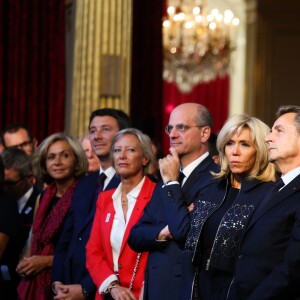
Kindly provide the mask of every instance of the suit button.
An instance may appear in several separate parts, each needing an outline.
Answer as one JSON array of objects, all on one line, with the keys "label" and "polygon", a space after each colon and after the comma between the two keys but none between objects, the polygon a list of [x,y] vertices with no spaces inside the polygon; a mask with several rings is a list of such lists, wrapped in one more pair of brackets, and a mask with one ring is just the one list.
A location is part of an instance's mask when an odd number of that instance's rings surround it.
[{"label": "suit button", "polygon": [[82,237],[79,237],[78,240],[81,241],[82,241]]},{"label": "suit button", "polygon": [[121,269],[122,268],[122,264],[118,264],[118,268]]},{"label": "suit button", "polygon": [[240,260],[244,258],[244,255],[242,254],[241,253],[238,257]]}]

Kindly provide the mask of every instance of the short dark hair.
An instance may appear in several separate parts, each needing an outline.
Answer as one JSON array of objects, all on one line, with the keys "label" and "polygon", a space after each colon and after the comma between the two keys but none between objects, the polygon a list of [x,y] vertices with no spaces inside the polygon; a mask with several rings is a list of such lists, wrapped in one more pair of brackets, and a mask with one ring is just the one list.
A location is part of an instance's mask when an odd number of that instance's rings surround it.
[{"label": "short dark hair", "polygon": [[6,147],[5,142],[4,135],[7,133],[14,133],[20,130],[20,129],[24,129],[27,133],[30,140],[31,142],[33,139],[33,137],[31,131],[26,127],[22,125],[18,124],[11,124],[4,128],[4,129],[1,133],[0,139],[4,147]]},{"label": "short dark hair", "polygon": [[119,129],[120,130],[127,128],[131,126],[131,121],[129,116],[123,111],[118,109],[108,108],[101,108],[103,109],[98,109],[92,112],[90,116],[89,124],[89,128],[93,119],[98,116],[110,116],[116,119]]}]

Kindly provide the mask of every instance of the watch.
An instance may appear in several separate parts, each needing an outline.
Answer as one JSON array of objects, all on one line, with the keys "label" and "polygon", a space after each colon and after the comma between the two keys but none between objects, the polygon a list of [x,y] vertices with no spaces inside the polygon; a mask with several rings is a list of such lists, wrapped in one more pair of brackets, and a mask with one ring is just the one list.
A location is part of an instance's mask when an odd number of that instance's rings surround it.
[{"label": "watch", "polygon": [[87,291],[83,286],[82,288],[82,293],[85,298],[88,298],[89,297],[89,293]]}]

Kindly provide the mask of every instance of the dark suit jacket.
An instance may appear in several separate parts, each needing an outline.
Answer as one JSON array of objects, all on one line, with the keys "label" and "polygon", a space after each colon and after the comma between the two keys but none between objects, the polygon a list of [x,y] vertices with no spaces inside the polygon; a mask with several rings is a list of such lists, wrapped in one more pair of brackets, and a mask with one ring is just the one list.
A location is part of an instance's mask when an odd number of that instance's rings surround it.
[{"label": "dark suit jacket", "polygon": [[[167,209],[166,202],[179,199],[185,202],[187,206],[198,199],[198,195],[203,188],[212,183],[212,178],[209,170],[217,172],[218,168],[209,156],[203,162],[198,165],[187,179],[182,188],[177,184],[166,186],[162,188],[162,183],[158,184],[150,201],[145,210],[144,214],[138,223],[132,228],[129,240],[129,244],[133,250],[139,252],[150,251],[146,268],[145,279],[145,288],[144,299],[149,299],[153,300],[162,299],[168,299],[172,300],[179,299],[180,287],[182,268],[182,252],[186,235],[187,228],[182,229],[177,222],[176,218],[169,214]],[[156,239],[159,233],[167,224],[174,239],[166,242],[158,242]]]},{"label": "dark suit jacket", "polygon": [[35,206],[38,196],[41,193],[34,187],[32,193],[29,198],[24,207],[19,215],[21,230],[19,235],[20,251],[22,251],[25,245],[28,238],[31,227],[33,223],[34,212]]},{"label": "dark suit jacket", "polygon": [[[85,247],[89,238],[95,212],[98,195],[96,195],[97,179],[99,175],[99,172],[95,172],[84,177],[79,181],[73,196],[71,207],[66,219],[61,236],[56,246],[54,257],[52,272],[52,281],[60,281],[66,284],[81,284],[91,296],[87,299],[94,299],[96,290],[96,288],[86,268],[86,251]],[[117,187],[120,182],[119,178],[115,175],[109,183],[105,190],[108,190]]]},{"label": "dark suit jacket", "polygon": [[300,174],[279,192],[268,196],[268,200],[257,209],[254,214],[247,227],[240,246],[238,259],[236,263],[235,278],[231,291],[230,299],[264,300],[268,299],[277,300],[290,300],[300,299]]}]

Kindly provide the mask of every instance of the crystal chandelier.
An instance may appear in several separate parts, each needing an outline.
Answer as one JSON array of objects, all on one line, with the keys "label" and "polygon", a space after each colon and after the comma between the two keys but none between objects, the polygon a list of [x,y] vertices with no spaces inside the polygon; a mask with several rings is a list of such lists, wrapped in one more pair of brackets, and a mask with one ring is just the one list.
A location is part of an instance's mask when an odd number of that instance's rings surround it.
[{"label": "crystal chandelier", "polygon": [[213,9],[208,15],[206,0],[167,0],[168,5],[167,10],[167,15],[163,21],[163,37],[164,65],[163,78],[170,82],[175,82],[182,93],[189,93],[195,85],[201,82],[206,82],[214,79],[218,76],[222,76],[228,73],[231,51],[235,49],[234,41],[239,19],[235,18],[231,10],[227,10],[221,15],[217,9]]}]

